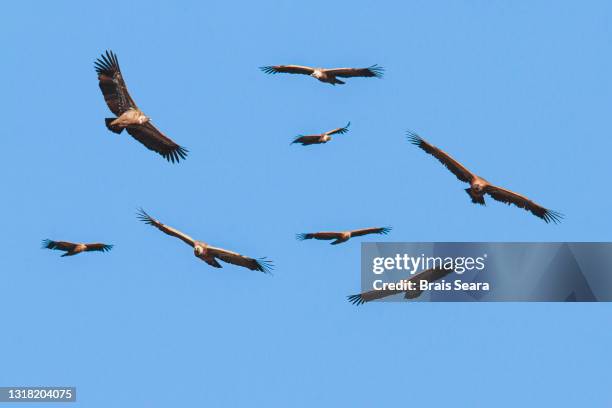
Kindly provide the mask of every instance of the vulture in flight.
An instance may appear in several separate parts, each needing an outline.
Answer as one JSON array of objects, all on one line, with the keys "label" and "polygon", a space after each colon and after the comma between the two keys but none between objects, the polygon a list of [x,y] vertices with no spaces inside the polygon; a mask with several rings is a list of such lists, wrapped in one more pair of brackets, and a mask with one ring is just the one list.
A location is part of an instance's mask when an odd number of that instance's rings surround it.
[{"label": "vulture in flight", "polygon": [[66,252],[60,256],[62,257],[69,256],[73,256],[78,254],[82,252],[97,251],[102,252],[106,252],[110,251],[113,247],[113,245],[106,244],[100,243],[75,243],[63,241],[53,241],[48,239],[42,240],[42,249],[50,249],[63,251]]},{"label": "vulture in flight", "polygon": [[338,134],[343,134],[347,133],[350,125],[350,121],[345,127],[339,128],[334,129],[321,134],[315,135],[300,135],[291,142],[291,144],[298,143],[304,146],[316,144],[321,144],[326,143],[332,139],[331,135]]},{"label": "vulture in flight", "polygon": [[425,280],[430,283],[440,279],[451,273],[453,269],[436,268],[434,269],[429,269],[413,276],[407,281],[412,282],[416,282],[416,289],[404,291],[402,290],[374,290],[354,295],[348,296],[348,300],[355,305],[360,305],[364,303],[369,302],[405,292],[404,299],[414,299],[418,297],[422,294],[423,290],[419,289],[419,282]]},{"label": "vulture in flight", "polygon": [[309,75],[324,83],[329,83],[333,85],[346,83],[342,81],[336,77],[346,78],[355,77],[371,77],[382,78],[384,70],[384,68],[375,65],[365,68],[333,68],[329,69],[323,68],[314,68],[305,66],[293,65],[278,65],[276,66],[269,66],[259,67],[262,71],[269,74],[284,73]]},{"label": "vulture in flight", "polygon": [[149,119],[137,106],[129,93],[120,69],[117,57],[112,51],[106,51],[94,64],[98,75],[99,85],[108,107],[117,118],[105,118],[107,128],[113,132],[119,134],[125,129],[133,137],[149,149],[156,152],[169,161],[174,163],[186,158],[188,150],[177,144],[158,130]]},{"label": "vulture in flight", "polygon": [[563,217],[561,213],[542,207],[528,198],[512,191],[494,185],[482,178],[471,172],[460,163],[445,152],[430,144],[419,136],[409,131],[408,136],[410,142],[419,147],[436,158],[456,176],[459,180],[470,184],[470,187],[465,190],[470,197],[473,203],[485,205],[484,195],[487,194],[496,200],[508,204],[513,204],[518,207],[529,211],[534,215],[542,219],[547,223],[559,223]]},{"label": "vulture in flight", "polygon": [[373,228],[368,228],[349,231],[335,232],[325,232],[305,233],[297,234],[296,237],[299,240],[313,239],[322,240],[333,240],[330,245],[336,245],[347,241],[353,237],[371,234],[379,234],[386,235],[391,231],[392,227],[375,227]]},{"label": "vulture in flight", "polygon": [[145,223],[153,226],[168,235],[178,238],[187,244],[194,248],[194,255],[215,268],[223,268],[218,260],[235,265],[266,273],[271,273],[273,266],[271,261],[264,259],[256,259],[244,256],[238,253],[224,249],[211,246],[208,244],[194,239],[178,230],[166,225],[151,217],[141,208],[138,213],[138,218]]}]

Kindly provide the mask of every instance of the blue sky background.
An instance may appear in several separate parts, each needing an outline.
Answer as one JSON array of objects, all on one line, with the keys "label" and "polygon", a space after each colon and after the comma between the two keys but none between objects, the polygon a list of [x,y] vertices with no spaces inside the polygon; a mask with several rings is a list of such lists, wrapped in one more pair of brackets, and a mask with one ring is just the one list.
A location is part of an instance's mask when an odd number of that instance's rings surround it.
[{"label": "blue sky background", "polygon": [[[334,248],[323,242],[297,242],[297,232],[393,225],[389,241],[610,241],[612,196],[609,192],[612,88],[612,3],[604,1],[571,1],[249,2],[164,2],[145,0],[96,3],[70,1],[5,3],[0,18],[3,156],[1,290],[0,385],[75,385],[79,401],[71,407],[265,406],[274,407],[427,405],[483,407],[609,405],[610,307],[605,304],[427,304],[384,303],[353,307],[344,297],[359,291],[359,239]],[[117,53],[132,96],[160,129],[191,151],[187,161],[172,166],[128,136],[109,133],[102,118],[111,116],[97,85],[93,62],[108,47]],[[549,225],[523,211],[490,201],[486,209],[471,204],[462,184],[434,160],[405,140],[407,129],[414,130],[491,181],[520,192],[567,216],[562,225]],[[230,266],[216,271],[195,258],[188,246],[137,221],[135,211],[139,205],[164,222],[202,240],[255,257],[269,256],[277,266],[273,277]],[[326,67],[382,65],[387,69],[384,79],[354,79],[334,88],[307,77],[263,74],[258,66],[291,63]],[[113,242],[113,252],[59,259],[60,253],[38,249],[42,239]],[[351,131],[320,147],[289,146],[292,136],[343,126],[350,119]]]}]

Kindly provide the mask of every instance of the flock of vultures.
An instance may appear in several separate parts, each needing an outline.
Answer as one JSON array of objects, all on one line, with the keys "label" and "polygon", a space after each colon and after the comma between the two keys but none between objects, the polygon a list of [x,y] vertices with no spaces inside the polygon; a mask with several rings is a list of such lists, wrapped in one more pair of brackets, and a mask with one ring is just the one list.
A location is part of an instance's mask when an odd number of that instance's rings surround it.
[{"label": "flock of vultures", "polygon": [[[117,57],[112,51],[106,51],[94,64],[98,76],[99,86],[108,107],[115,117],[105,119],[106,127],[112,132],[119,134],[125,131],[148,149],[157,153],[170,162],[177,163],[187,158],[188,150],[163,134],[139,108],[129,93],[121,71]],[[438,160],[462,182],[468,183],[470,187],[465,190],[474,204],[485,205],[485,194],[498,201],[524,209],[548,223],[558,223],[562,218],[561,214],[541,206],[525,196],[495,185],[473,173],[447,153],[426,141],[415,133],[407,132],[409,141]],[[264,258],[254,258],[197,240],[182,232],[159,221],[140,208],[137,215],[138,219],[168,235],[179,239],[194,249],[194,255],[213,267],[222,268],[220,261],[264,273],[270,273],[273,267],[272,262]],[[318,80],[335,86],[346,84],[340,78],[366,77],[379,78],[383,76],[384,69],[376,65],[365,68],[315,68],[295,65],[263,66],[262,71],[269,74],[283,73],[308,75]],[[312,239],[332,241],[332,245],[342,244],[352,238],[370,234],[387,234],[391,227],[373,227],[348,231],[304,233],[296,235],[298,240]],[[101,243],[78,243],[45,239],[43,243],[43,248],[63,251],[62,257],[93,251],[106,252],[111,250],[113,245]],[[340,135],[349,132],[350,121],[346,126],[315,135],[300,135],[291,142],[305,146],[328,143],[333,135]],[[350,302],[359,304],[395,294],[401,291],[372,291],[348,297]],[[416,280],[423,279],[433,282],[451,272],[447,270],[428,270],[410,278]],[[408,299],[419,297],[420,291],[404,295]]]}]

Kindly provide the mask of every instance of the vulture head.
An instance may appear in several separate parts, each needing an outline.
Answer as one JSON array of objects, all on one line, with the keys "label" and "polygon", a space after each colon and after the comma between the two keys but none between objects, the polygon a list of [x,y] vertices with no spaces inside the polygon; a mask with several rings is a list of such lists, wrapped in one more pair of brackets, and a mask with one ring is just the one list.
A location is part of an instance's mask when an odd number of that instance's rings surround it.
[{"label": "vulture head", "polygon": [[198,245],[197,244],[194,248],[194,254],[199,257],[200,256],[204,253],[204,248],[202,246]]},{"label": "vulture head", "polygon": [[321,78],[322,76],[322,72],[319,70],[316,69],[309,75],[317,79]]}]

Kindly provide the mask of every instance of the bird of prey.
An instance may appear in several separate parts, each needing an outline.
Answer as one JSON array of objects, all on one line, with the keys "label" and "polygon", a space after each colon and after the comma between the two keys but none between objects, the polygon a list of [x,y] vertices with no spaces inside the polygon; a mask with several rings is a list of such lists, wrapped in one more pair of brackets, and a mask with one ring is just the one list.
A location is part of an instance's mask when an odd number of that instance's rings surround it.
[{"label": "bird of prey", "polygon": [[473,173],[445,152],[430,144],[415,133],[408,132],[408,138],[410,142],[419,147],[436,158],[456,176],[459,180],[470,184],[470,187],[465,190],[470,197],[473,203],[485,205],[484,195],[487,194],[496,200],[508,204],[513,204],[528,211],[547,222],[559,223],[563,217],[561,213],[545,208],[532,201],[526,197],[512,191],[494,185]]},{"label": "bird of prey", "polygon": [[326,143],[332,139],[331,135],[338,134],[342,134],[347,133],[350,125],[350,121],[346,126],[341,128],[337,128],[318,135],[300,135],[291,142],[291,144],[298,143],[304,146],[309,145]]},{"label": "bird of prey", "polygon": [[376,227],[372,228],[368,228],[349,231],[335,232],[325,232],[305,233],[297,234],[296,237],[299,240],[313,239],[322,240],[334,240],[330,245],[336,245],[348,241],[351,237],[361,236],[369,234],[379,234],[386,235],[391,231],[392,227]]},{"label": "bird of prey", "polygon": [[42,240],[42,249],[50,249],[63,251],[66,252],[60,256],[62,257],[69,256],[73,256],[83,252],[95,251],[106,252],[110,251],[113,247],[113,245],[106,244],[100,243],[75,243],[63,241],[53,241],[48,239]]},{"label": "bird of prey", "polygon": [[322,82],[334,85],[339,84],[346,84],[342,81],[336,77],[348,78],[353,77],[371,77],[382,78],[384,70],[384,68],[375,65],[365,68],[333,68],[329,69],[321,68],[314,68],[305,66],[293,65],[279,65],[277,66],[265,66],[259,68],[264,72],[270,74],[283,73],[308,75],[313,77]]},{"label": "bird of prey", "polygon": [[390,296],[405,292],[404,299],[414,299],[418,297],[422,294],[423,290],[419,289],[420,285],[420,281],[424,280],[430,283],[438,280],[449,274],[453,271],[451,268],[446,269],[444,268],[433,268],[424,271],[411,277],[407,282],[415,282],[416,289],[412,290],[374,290],[350,296],[347,297],[350,302],[356,305],[360,305],[364,303],[384,298]]},{"label": "bird of prey", "polygon": [[178,238],[187,244],[194,248],[194,255],[215,268],[223,268],[218,260],[235,265],[266,273],[270,273],[273,268],[272,262],[264,258],[260,259],[255,259],[230,251],[220,248],[214,247],[204,242],[196,240],[178,230],[163,224],[150,216],[141,208],[138,212],[138,218],[145,223],[153,226],[168,235]]},{"label": "bird of prey", "polygon": [[177,144],[158,130],[151,121],[137,106],[129,93],[120,69],[117,57],[113,52],[107,50],[94,64],[98,75],[99,85],[109,109],[118,117],[105,119],[107,128],[113,132],[119,134],[125,129],[133,137],[149,149],[156,152],[173,163],[186,158],[188,150]]}]

